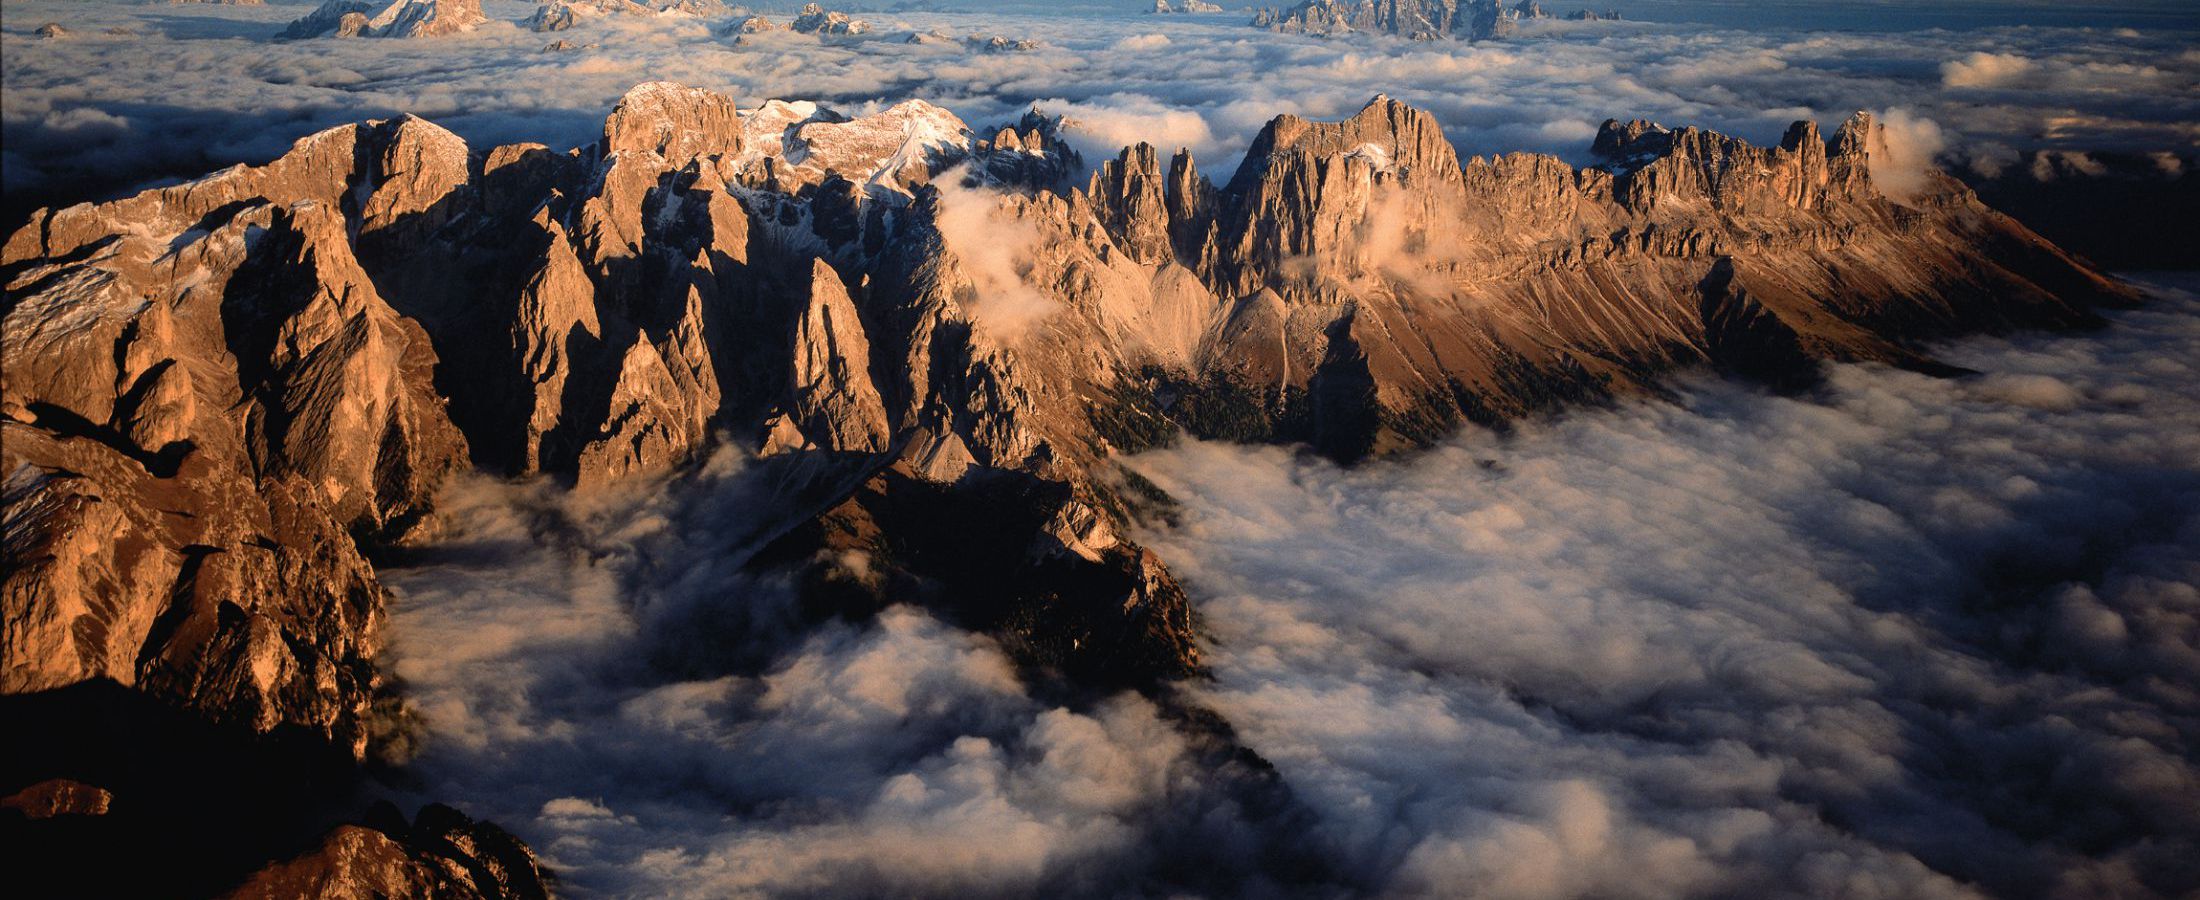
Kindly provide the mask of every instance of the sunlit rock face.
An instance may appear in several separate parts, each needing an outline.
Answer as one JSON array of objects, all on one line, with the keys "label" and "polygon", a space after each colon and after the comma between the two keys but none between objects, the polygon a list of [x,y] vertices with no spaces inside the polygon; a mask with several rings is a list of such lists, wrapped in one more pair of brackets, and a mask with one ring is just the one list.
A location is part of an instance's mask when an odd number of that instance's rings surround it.
[{"label": "sunlit rock face", "polygon": [[[1783,385],[1807,383],[1819,360],[1876,360],[1929,368],[1917,341],[1968,329],[2074,324],[2129,295],[1937,174],[1895,198],[1873,176],[1877,123],[1859,115],[1826,140],[1806,121],[1772,149],[1693,129],[1607,122],[1591,169],[1529,154],[1460,161],[1431,114],[1382,97],[1339,123],[1276,118],[1222,187],[1202,176],[1190,154],[1138,144],[1072,188],[1083,164],[1044,115],[983,132],[920,100],[853,118],[812,103],[774,101],[749,110],[712,91],[655,82],[627,94],[594,144],[562,154],[534,144],[478,149],[415,117],[343,127],[306,138],[280,159],[106,204],[43,211],[6,242],[7,690],[24,692],[106,677],[261,730],[297,724],[362,749],[382,597],[363,553],[432,526],[431,496],[459,468],[552,477],[586,491],[678,469],[729,440],[782,467],[793,497],[763,559],[852,610],[913,584],[958,588],[950,615],[1006,635],[1025,661],[1104,682],[1141,683],[1198,669],[1184,595],[1154,556],[1123,537],[1127,500],[1110,458],[1187,432],[1239,441],[1303,441],[1343,460],[1425,445],[1454,427],[1652,387],[1663,371],[1706,364]],[[857,549],[878,563],[855,580],[825,561]]]},{"label": "sunlit rock face", "polygon": [[[8,244],[7,410],[9,653],[3,676],[11,691],[40,690],[101,676],[171,696],[210,715],[265,731],[284,724],[310,728],[356,747],[366,740],[359,719],[376,678],[371,663],[382,602],[379,587],[348,533],[399,539],[417,524],[443,475],[465,464],[466,447],[432,382],[436,357],[425,332],[386,302],[355,254],[355,243],[425,213],[466,177],[466,155],[453,136],[417,119],[317,134],[271,167],[232,170],[199,182],[110,204],[61,210]],[[347,186],[371,178],[379,188],[353,193]]]},{"label": "sunlit rock face", "polygon": [[[1522,21],[1553,18],[1534,0],[1507,3],[1502,0],[1308,0],[1288,9],[1261,9],[1251,24],[1278,32],[1331,36],[1355,33],[1378,33],[1419,40],[1457,39],[1478,41],[1511,36]],[[1595,21],[1618,18],[1617,14],[1581,10],[1566,16],[1573,21]]]},{"label": "sunlit rock face", "polygon": [[408,824],[394,808],[384,803],[369,814],[367,825],[342,825],[330,831],[314,849],[269,865],[223,896],[228,900],[278,900],[301,897],[353,900],[392,897],[443,898],[447,900],[547,900],[553,881],[528,847],[494,824],[475,821],[449,807],[430,803]]},{"label": "sunlit rock face", "polygon": [[631,0],[555,0],[541,5],[521,24],[535,32],[565,31],[589,19],[601,17],[630,17],[676,19],[701,19],[732,15],[732,8],[717,0],[666,0],[651,5]]},{"label": "sunlit rock face", "polygon": [[827,35],[859,35],[870,31],[869,22],[852,18],[845,13],[826,9],[816,3],[809,3],[804,6],[790,25],[791,29],[799,33]]},{"label": "sunlit rock face", "polygon": [[478,0],[328,0],[309,14],[291,23],[280,35],[284,39],[372,37],[391,38],[437,37],[468,31],[487,21]]}]

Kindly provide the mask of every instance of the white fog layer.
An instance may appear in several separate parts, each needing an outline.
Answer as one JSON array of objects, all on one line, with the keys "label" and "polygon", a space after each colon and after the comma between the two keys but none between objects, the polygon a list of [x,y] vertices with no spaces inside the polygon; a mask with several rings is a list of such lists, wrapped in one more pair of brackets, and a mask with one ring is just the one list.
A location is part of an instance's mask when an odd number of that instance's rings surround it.
[{"label": "white fog layer", "polygon": [[[867,622],[799,629],[779,589],[734,574],[763,480],[727,458],[670,488],[588,500],[541,488],[468,481],[447,498],[455,535],[413,566],[384,569],[396,591],[391,658],[419,720],[418,791],[503,823],[534,845],[574,896],[1157,894],[1362,894],[1518,897],[2162,896],[2200,876],[2200,784],[2191,749],[2200,727],[2200,311],[2200,295],[2173,291],[2096,333],[1969,340],[1940,355],[1984,374],[1950,381],[1876,367],[1835,367],[1820,392],[1788,399],[1703,377],[1684,382],[1676,400],[1579,411],[1496,434],[1474,429],[1427,453],[1344,471],[1285,449],[1192,444],[1132,461],[1183,503],[1180,525],[1142,533],[1185,579],[1208,634],[1214,677],[1191,690],[1276,768],[1297,809],[1248,811],[1154,703],[1130,694],[1072,709],[1035,697],[997,645],[902,606]],[[1246,872],[1186,872],[1192,850],[1248,859]],[[1254,857],[1281,849],[1303,865],[1295,874]]]},{"label": "white fog layer", "polygon": [[2182,293],[2094,335],[1971,341],[1946,348],[1945,358],[1986,374],[1948,381],[1879,368],[1836,367],[1822,393],[1779,400],[1733,384],[1696,381],[1676,403],[1645,402],[1523,425],[1507,436],[1476,429],[1423,456],[1346,471],[1281,449],[1194,445],[1141,458],[1137,467],[1186,504],[1183,527],[1145,535],[1186,580],[1213,635],[1216,679],[1203,694],[1317,811],[1336,851],[1398,892],[1444,894],[1464,884],[1490,896],[2153,896],[2200,878],[2200,696],[2200,304]]}]

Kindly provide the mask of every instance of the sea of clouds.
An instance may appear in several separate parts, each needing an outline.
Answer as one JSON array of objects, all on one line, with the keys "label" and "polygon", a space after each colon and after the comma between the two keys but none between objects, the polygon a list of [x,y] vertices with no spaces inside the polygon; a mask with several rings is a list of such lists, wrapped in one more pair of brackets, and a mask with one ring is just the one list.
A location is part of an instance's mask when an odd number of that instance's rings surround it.
[{"label": "sea of clouds", "polygon": [[[664,78],[725,91],[750,104],[774,97],[822,99],[855,113],[915,96],[945,105],[976,126],[1010,120],[1034,103],[1080,122],[1079,141],[1095,159],[1137,140],[1191,148],[1220,180],[1261,126],[1280,112],[1336,118],[1382,92],[1434,110],[1465,154],[1552,151],[1580,163],[1601,120],[1639,116],[1774,142],[1792,120],[1813,117],[1829,128],[1856,109],[1894,111],[1938,129],[1946,160],[1994,172],[2027,149],[2157,154],[2163,166],[2181,166],[2200,144],[2200,15],[2176,3],[1745,4],[1643,0],[1607,4],[1656,21],[1533,24],[1519,39],[1479,44],[1358,37],[1334,41],[1251,30],[1241,15],[1137,16],[1138,3],[952,3],[959,13],[869,13],[877,32],[863,40],[826,40],[781,31],[738,46],[701,20],[600,18],[563,33],[537,34],[521,26],[533,3],[486,0],[489,23],[470,34],[428,40],[271,40],[304,5],[250,7],[31,0],[10,3],[0,33],[6,190],[62,200],[277,155],[294,139],[322,127],[409,111],[438,121],[479,146],[533,140],[564,149],[593,139],[614,100],[634,83]],[[980,53],[957,44],[909,45],[903,37],[928,30],[1044,41],[1033,53]],[[30,32],[49,20],[71,30],[65,39],[37,40]],[[562,52],[543,49],[558,38],[583,47]]]},{"label": "sea of clouds", "polygon": [[2189,293],[2090,336],[1967,341],[1943,356],[1985,374],[1948,381],[1874,367],[1836,367],[1823,390],[1801,398],[1772,398],[1731,383],[1697,381],[1674,403],[1648,401],[1526,424],[1504,435],[1475,429],[1424,455],[1347,470],[1287,450],[1196,444],[1142,458],[1138,468],[1187,505],[1183,527],[1143,535],[1188,583],[1214,636],[1216,680],[1200,692],[1316,811],[1347,869],[1385,873],[1385,887],[1408,893],[1533,897],[1846,896],[2179,896],[2200,879],[2200,317]]},{"label": "sea of clouds", "polygon": [[[662,490],[582,497],[538,485],[467,481],[448,498],[453,537],[385,576],[396,590],[390,658],[418,720],[412,789],[506,824],[534,844],[577,896],[1387,895],[1520,897],[2169,897],[2200,878],[2200,294],[2166,288],[2098,333],[1964,341],[1940,354],[1981,374],[1945,380],[1874,366],[1836,366],[1817,392],[1784,398],[1707,377],[1680,383],[1677,398],[1582,410],[1498,432],[1471,429],[1427,453],[1346,470],[1290,449],[1191,443],[1132,461],[1183,503],[1180,524],[1141,532],[1185,581],[1209,635],[1213,677],[1174,697],[1064,702],[1025,680],[995,643],[901,606],[868,621],[802,625],[783,585],[742,574],[740,548],[770,506],[773,477],[730,454]],[[1217,711],[1262,763],[1213,751],[1213,730],[1183,727],[1184,705]]]}]

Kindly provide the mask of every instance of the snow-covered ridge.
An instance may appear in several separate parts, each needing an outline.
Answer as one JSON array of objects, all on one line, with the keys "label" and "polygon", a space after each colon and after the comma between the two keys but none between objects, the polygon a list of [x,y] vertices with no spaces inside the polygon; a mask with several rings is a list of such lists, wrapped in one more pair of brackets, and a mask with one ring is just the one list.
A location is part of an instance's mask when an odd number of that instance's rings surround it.
[{"label": "snow-covered ridge", "polygon": [[1032,118],[985,140],[952,111],[917,98],[865,115],[851,116],[810,101],[770,100],[752,108],[736,109],[725,96],[663,81],[635,86],[618,103],[602,152],[606,158],[627,150],[651,149],[672,163],[707,157],[726,183],[776,187],[789,192],[839,176],[874,196],[911,198],[917,188],[948,169],[975,158],[982,173],[999,169],[1003,178],[1035,172],[1033,165],[1063,174],[1078,165],[1062,145],[1048,136],[1053,126],[1043,117]]}]

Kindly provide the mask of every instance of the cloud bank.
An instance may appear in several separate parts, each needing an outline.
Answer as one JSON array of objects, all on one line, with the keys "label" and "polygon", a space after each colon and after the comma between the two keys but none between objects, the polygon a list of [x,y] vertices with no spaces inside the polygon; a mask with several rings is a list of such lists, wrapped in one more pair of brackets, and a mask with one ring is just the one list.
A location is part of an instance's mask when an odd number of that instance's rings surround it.
[{"label": "cloud bank", "polygon": [[1343,865],[1387,893],[1511,897],[2178,896],[2200,883],[2200,499],[2200,299],[2186,292],[2097,336],[1968,342],[1947,355],[1988,375],[1951,382],[1877,368],[1838,367],[1820,396],[1781,400],[1713,381],[1688,386],[1678,404],[1646,403],[1526,425],[1505,436],[1475,430],[1420,458],[1347,470],[1281,449],[1194,444],[1140,458],[1139,470],[1186,503],[1183,527],[1144,535],[1185,579],[1215,637],[1216,680],[1203,694],[1312,806]]},{"label": "cloud bank", "polygon": [[1296,840],[1289,801],[1259,772],[1214,755],[1154,702],[1130,693],[1071,708],[1036,696],[995,643],[898,605],[865,622],[807,621],[791,606],[785,584],[742,574],[743,548],[762,528],[777,478],[725,455],[696,476],[610,497],[573,495],[544,485],[465,480],[443,498],[448,538],[384,575],[394,592],[389,660],[411,712],[411,759],[399,760],[411,802],[450,801],[519,832],[560,876],[564,893],[584,897],[975,897],[1251,890],[1308,865],[1273,860]]},{"label": "cloud bank", "polygon": [[[591,141],[614,100],[634,83],[665,78],[725,91],[750,104],[770,98],[819,98],[858,112],[916,96],[950,107],[977,126],[1011,120],[1034,102],[1088,123],[1083,149],[1105,156],[1132,139],[1192,147],[1206,170],[1224,178],[1260,126],[1279,113],[1336,118],[1381,92],[1433,110],[1466,154],[1543,150],[1584,162],[1591,134],[1603,118],[1636,116],[1710,127],[1769,144],[1796,118],[1815,117],[1829,129],[1853,110],[1903,107],[1945,129],[1950,159],[2003,159],[2029,149],[2193,154],[2200,145],[2200,23],[2187,13],[2123,17],[2161,24],[2141,31],[2072,26],[2069,9],[2017,3],[1963,5],[1967,24],[2001,21],[2008,27],[1919,30],[1939,20],[1856,14],[1851,4],[1784,4],[1770,22],[1728,5],[1645,5],[1647,15],[1693,17],[1711,25],[1635,22],[1559,28],[1496,44],[1416,43],[1369,37],[1333,41],[1250,30],[1237,16],[1137,17],[1131,3],[1055,9],[1033,4],[956,3],[971,12],[872,14],[878,40],[834,41],[776,32],[737,46],[704,23],[604,17],[552,36],[518,27],[534,6],[518,0],[487,0],[491,22],[470,34],[426,41],[268,41],[300,7],[176,6],[34,0],[13,4],[1,35],[6,183],[9,193],[58,200],[278,154],[295,138],[320,127],[407,111],[432,118],[479,146],[526,140],[564,147]],[[895,35],[931,29],[1042,40],[1035,52],[983,54],[959,42],[907,45]],[[71,28],[73,39],[38,41],[29,31],[48,19]],[[1906,30],[1809,30],[1829,24]],[[1823,22],[1813,12],[1839,11],[1844,22]],[[545,51],[555,37],[581,49]],[[2108,21],[2112,11],[2093,11],[2079,20]]]}]

